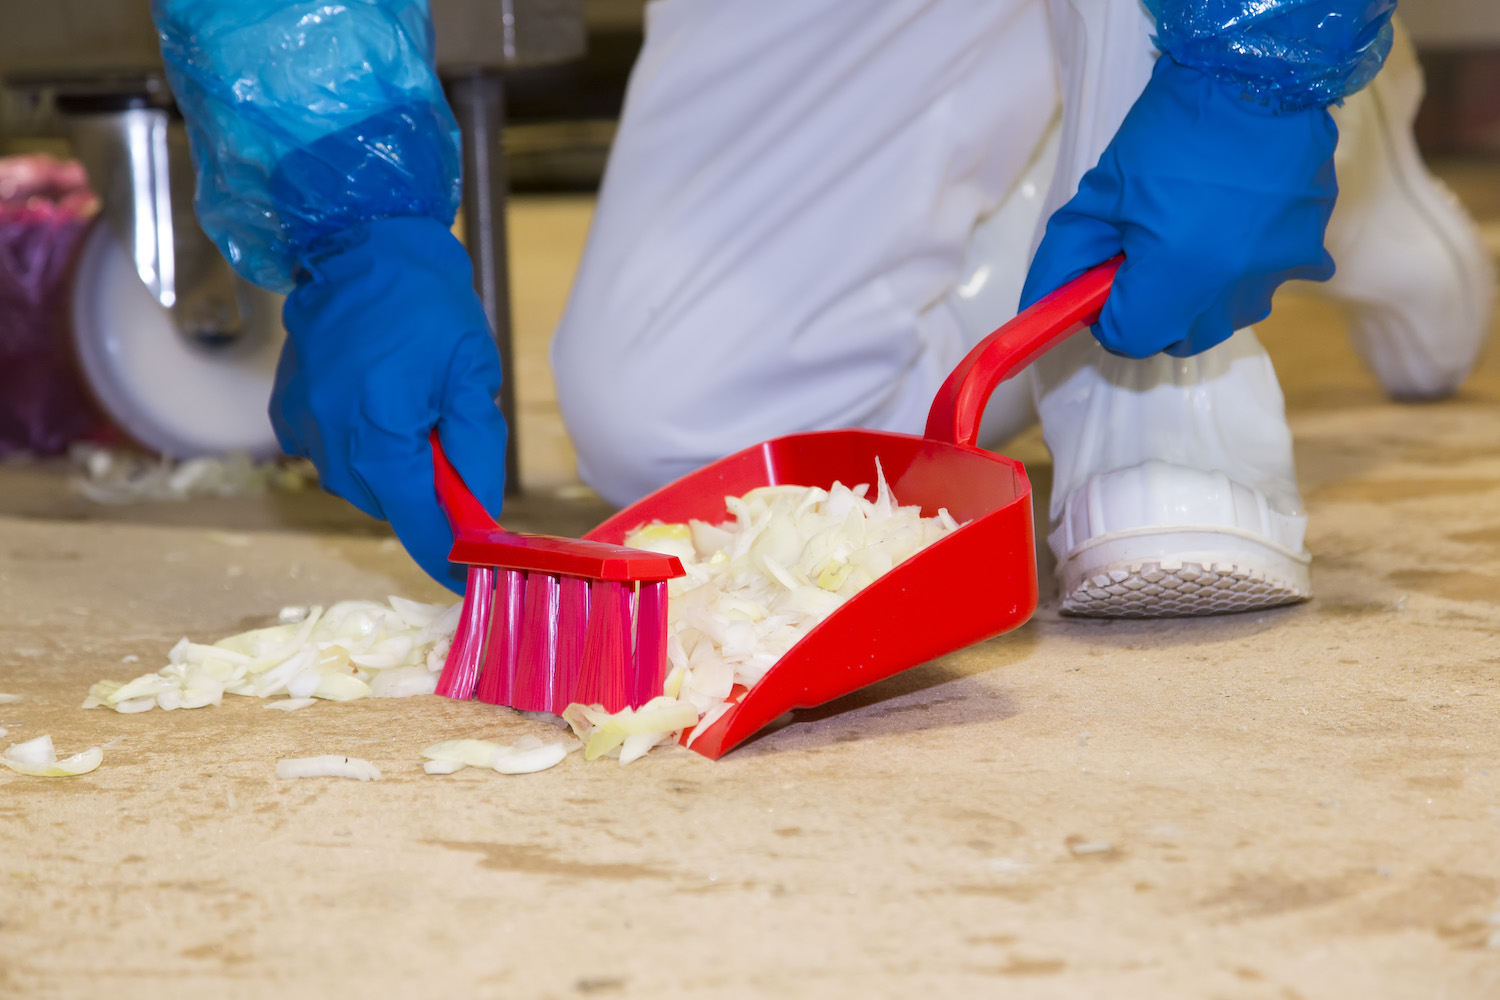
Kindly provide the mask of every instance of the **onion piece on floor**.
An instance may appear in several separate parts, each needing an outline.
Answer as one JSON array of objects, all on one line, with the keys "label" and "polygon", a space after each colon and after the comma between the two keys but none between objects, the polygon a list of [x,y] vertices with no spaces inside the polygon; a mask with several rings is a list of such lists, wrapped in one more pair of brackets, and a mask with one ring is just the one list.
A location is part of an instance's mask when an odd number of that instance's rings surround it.
[{"label": "onion piece on floor", "polygon": [[371,696],[375,698],[398,698],[435,693],[439,676],[422,665],[420,666],[397,667],[380,671],[370,683]]},{"label": "onion piece on floor", "polygon": [[568,744],[562,740],[520,751],[507,747],[509,752],[501,756],[493,765],[493,770],[503,774],[520,774],[533,773],[548,769],[562,762],[570,751]]},{"label": "onion piece on floor", "polygon": [[643,756],[662,741],[670,738],[670,734],[638,733],[625,737],[620,746],[620,761],[622,765],[630,763]]},{"label": "onion piece on floor", "polygon": [[616,713],[608,713],[602,706],[573,703],[562,715],[585,746],[585,760],[593,760],[618,751],[622,764],[638,759],[653,747],[669,741],[679,732],[697,723],[699,716],[697,709],[690,703],[665,696],[659,696],[637,709],[628,708]]},{"label": "onion piece on floor", "polygon": [[225,693],[267,699],[285,694],[295,701],[310,697],[336,701],[431,694],[458,621],[460,605],[426,605],[392,596],[386,605],[370,601],[344,601],[329,607],[290,607],[282,609],[279,624],[240,633],[207,645],[184,639],[169,650],[166,667],[126,682],[106,680],[93,684],[82,707],[132,712],[197,708],[220,704]]},{"label": "onion piece on floor", "polygon": [[58,759],[50,734],[45,734],[34,739],[10,746],[4,753],[4,759],[9,763],[32,765],[50,764]]},{"label": "onion piece on floor", "polygon": [[428,774],[450,774],[466,766],[491,769],[501,774],[517,774],[534,773],[555,766],[581,745],[569,737],[548,744],[533,736],[527,736],[508,746],[490,741],[469,739],[445,741],[422,750],[420,755],[428,759],[423,768]]},{"label": "onion piece on floor", "polygon": [[382,776],[378,768],[367,760],[337,755],[323,755],[307,758],[278,760],[276,767],[276,777],[283,779],[322,777],[352,778],[362,781],[381,780]]},{"label": "onion piece on floor", "polygon": [[0,693],[0,704],[9,704],[18,702],[22,700],[22,696],[14,694]]},{"label": "onion piece on floor", "polygon": [[455,763],[465,766],[484,768],[490,768],[506,748],[496,742],[471,739],[444,741],[421,751],[421,756],[430,760]]},{"label": "onion piece on floor", "polygon": [[264,709],[279,710],[289,712],[298,710],[315,704],[319,699],[309,697],[305,698],[293,698],[271,701],[262,706]]},{"label": "onion piece on floor", "polygon": [[11,770],[20,774],[39,777],[60,777],[81,775],[95,770],[102,762],[102,749],[96,746],[63,760],[59,760],[49,733],[31,740],[11,746],[0,756],[0,760]]}]

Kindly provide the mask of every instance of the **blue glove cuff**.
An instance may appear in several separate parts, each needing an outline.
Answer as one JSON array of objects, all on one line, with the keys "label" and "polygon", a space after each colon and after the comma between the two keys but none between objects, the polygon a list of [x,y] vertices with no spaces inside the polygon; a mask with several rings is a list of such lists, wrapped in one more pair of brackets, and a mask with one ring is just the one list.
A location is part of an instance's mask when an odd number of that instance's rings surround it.
[{"label": "blue glove cuff", "polygon": [[[471,263],[466,250],[445,224],[426,216],[401,216],[358,222],[346,228],[317,237],[300,251],[296,259],[296,287],[283,305],[286,330],[295,337],[299,331],[331,329],[327,319],[331,308],[355,310],[376,301],[387,315],[400,318],[407,336],[421,336],[424,329],[447,338],[461,331],[479,331],[489,338],[489,321],[473,289]],[[341,329],[340,336],[354,336],[358,331]]]},{"label": "blue glove cuff", "polygon": [[290,246],[293,256],[300,256],[313,245],[371,221],[394,217],[426,217],[446,231],[454,218],[457,171],[452,147],[444,141],[448,117],[445,109],[431,104],[404,104],[386,110],[287,154],[279,161],[266,189],[279,215],[283,238]]}]

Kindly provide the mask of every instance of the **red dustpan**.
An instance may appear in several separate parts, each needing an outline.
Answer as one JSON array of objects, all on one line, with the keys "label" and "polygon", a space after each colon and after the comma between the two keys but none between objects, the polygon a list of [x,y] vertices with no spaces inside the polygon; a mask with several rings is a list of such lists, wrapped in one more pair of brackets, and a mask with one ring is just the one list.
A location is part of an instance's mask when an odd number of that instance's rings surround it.
[{"label": "red dustpan", "polygon": [[944,507],[964,526],[891,569],[825,619],[785,655],[751,688],[735,687],[733,709],[683,739],[693,750],[715,760],[789,709],[820,705],[940,656],[1018,627],[1029,618],[1038,602],[1030,484],[1021,463],[976,447],[981,415],[995,387],[1060,342],[1092,324],[1098,317],[1120,263],[1119,257],[1084,274],[1015,318],[974,347],[936,394],[924,436],[862,430],[841,430],[788,435],[740,451],[674,482],[616,514],[587,535],[587,540],[620,544],[628,533],[647,522],[725,521],[725,499],[776,483],[829,488],[837,480],[850,485],[873,480],[878,457],[897,503],[921,506],[925,517]]}]

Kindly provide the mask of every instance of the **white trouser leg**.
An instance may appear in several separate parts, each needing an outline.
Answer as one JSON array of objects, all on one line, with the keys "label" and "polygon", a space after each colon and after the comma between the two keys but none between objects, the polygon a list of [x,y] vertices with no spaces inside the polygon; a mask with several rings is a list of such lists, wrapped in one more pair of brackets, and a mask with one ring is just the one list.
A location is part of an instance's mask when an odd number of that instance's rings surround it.
[{"label": "white trouser leg", "polygon": [[581,474],[608,499],[623,504],[708,461],[768,437],[804,429],[858,426],[920,431],[936,387],[971,344],[948,303],[974,223],[999,203],[1025,169],[1052,114],[1056,84],[1042,0],[822,0],[660,0],[648,7],[646,43],[634,73],[583,262],[552,349],[560,405],[578,450]]},{"label": "white trouser leg", "polygon": [[[1050,543],[1058,559],[1063,610],[1078,614],[1140,616],[1198,614],[1271,605],[1308,596],[1309,588],[1302,513],[1282,399],[1269,358],[1248,329],[1195,358],[1122,359],[1108,354],[1085,332],[1032,366],[1038,410],[1054,464]],[[1059,166],[1047,201],[1048,215],[1072,196],[1083,174],[1094,165],[1150,76],[1154,59],[1149,18],[1139,0],[1049,0],[1060,64],[1064,111]]]},{"label": "white trouser leg", "polygon": [[1336,161],[1340,192],[1328,230],[1327,245],[1338,271],[1329,283],[1311,286],[1350,308],[1350,335],[1356,350],[1390,394],[1398,398],[1431,398],[1452,394],[1470,372],[1484,344],[1494,303],[1494,270],[1475,224],[1461,205],[1424,167],[1411,130],[1423,93],[1422,73],[1410,42],[1398,22],[1396,42],[1384,68],[1371,84],[1332,112],[1341,132]]}]

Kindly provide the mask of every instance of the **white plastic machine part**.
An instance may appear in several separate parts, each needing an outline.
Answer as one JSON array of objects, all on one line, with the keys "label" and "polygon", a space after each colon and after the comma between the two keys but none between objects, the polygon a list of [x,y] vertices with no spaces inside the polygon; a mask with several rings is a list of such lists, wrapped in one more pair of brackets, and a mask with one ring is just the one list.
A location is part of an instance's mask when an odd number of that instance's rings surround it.
[{"label": "white plastic machine part", "polygon": [[121,429],[142,446],[171,457],[184,458],[241,450],[261,459],[280,454],[269,417],[268,406],[277,359],[284,336],[279,320],[281,297],[241,283],[242,305],[248,315],[246,332],[228,344],[193,342],[178,331],[169,314],[142,282],[131,259],[109,226],[100,222],[86,237],[72,288],[72,335],[86,380],[104,410]]}]

